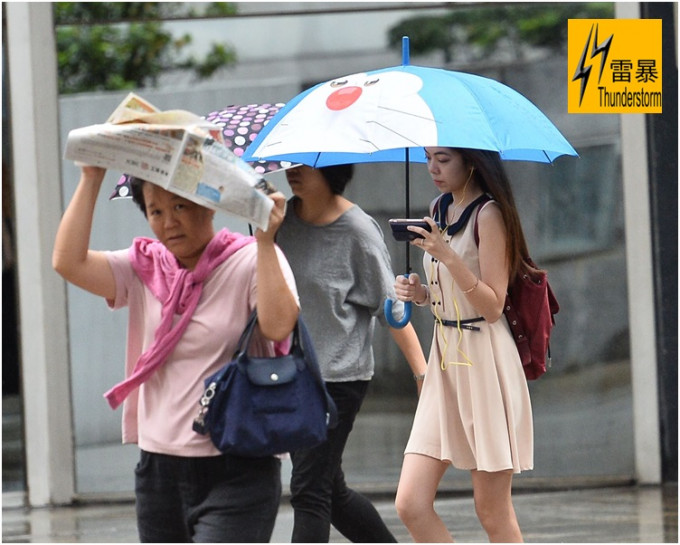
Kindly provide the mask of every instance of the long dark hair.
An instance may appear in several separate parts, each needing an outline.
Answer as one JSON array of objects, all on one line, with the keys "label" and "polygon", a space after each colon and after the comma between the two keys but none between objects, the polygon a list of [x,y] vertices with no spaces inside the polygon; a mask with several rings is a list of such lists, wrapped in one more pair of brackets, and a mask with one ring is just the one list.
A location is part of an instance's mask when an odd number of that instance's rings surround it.
[{"label": "long dark hair", "polygon": [[520,271],[523,260],[529,257],[528,249],[513,195],[509,178],[504,168],[499,153],[494,151],[455,148],[462,156],[467,165],[475,167],[475,178],[482,191],[491,195],[500,207],[507,234],[506,255],[510,273],[510,282],[512,282]]}]

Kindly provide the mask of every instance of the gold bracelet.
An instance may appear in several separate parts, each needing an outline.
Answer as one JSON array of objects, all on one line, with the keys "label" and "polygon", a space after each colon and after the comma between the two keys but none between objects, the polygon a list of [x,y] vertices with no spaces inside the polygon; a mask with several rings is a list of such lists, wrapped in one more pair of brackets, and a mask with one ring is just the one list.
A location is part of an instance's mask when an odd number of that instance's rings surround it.
[{"label": "gold bracelet", "polygon": [[470,288],[466,290],[463,290],[462,293],[465,294],[471,293],[473,291],[478,287],[479,282],[479,278],[477,277],[475,282],[473,286]]}]

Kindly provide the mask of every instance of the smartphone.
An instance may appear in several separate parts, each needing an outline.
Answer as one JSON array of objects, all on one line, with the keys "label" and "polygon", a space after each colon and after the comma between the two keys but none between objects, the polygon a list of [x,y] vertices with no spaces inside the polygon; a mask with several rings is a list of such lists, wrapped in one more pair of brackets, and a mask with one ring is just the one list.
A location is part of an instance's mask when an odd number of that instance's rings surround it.
[{"label": "smartphone", "polygon": [[419,238],[423,238],[420,234],[407,230],[408,225],[420,227],[429,232],[431,231],[430,225],[425,221],[421,219],[390,219],[389,222],[394,238],[398,241],[411,241]]}]

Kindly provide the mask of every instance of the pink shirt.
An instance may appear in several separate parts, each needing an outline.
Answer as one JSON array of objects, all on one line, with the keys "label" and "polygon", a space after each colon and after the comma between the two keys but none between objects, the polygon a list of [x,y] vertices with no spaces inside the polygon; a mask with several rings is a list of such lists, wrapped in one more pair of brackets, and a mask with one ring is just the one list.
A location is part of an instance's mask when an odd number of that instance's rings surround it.
[{"label": "pink shirt", "polygon": [[[256,277],[257,244],[248,244],[216,268],[205,281],[202,294],[195,312],[181,339],[168,359],[152,376],[126,399],[123,406],[122,438],[124,443],[136,443],[145,451],[180,456],[211,456],[220,454],[208,437],[193,431],[192,424],[200,408],[198,403],[204,389],[204,379],[215,372],[232,359],[239,338],[256,303]],[[116,281],[116,299],[107,303],[114,309],[129,306],[128,332],[126,359],[126,377],[130,374],[139,357],[153,342],[155,331],[160,321],[161,303],[142,282],[132,269],[128,249],[106,253]],[[251,345],[250,354],[273,356],[273,343],[258,336]],[[282,252],[277,248],[281,269],[292,292],[298,298],[293,274]]]}]

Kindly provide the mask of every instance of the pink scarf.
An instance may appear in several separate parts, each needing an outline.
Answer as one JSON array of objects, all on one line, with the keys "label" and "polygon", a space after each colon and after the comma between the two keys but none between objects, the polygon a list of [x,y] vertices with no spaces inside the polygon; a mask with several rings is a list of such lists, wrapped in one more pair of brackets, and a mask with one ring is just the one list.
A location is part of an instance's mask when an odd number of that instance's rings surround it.
[{"label": "pink scarf", "polygon": [[[158,300],[162,302],[161,321],[154,335],[154,342],[139,358],[131,375],[104,394],[112,408],[117,408],[133,390],[146,381],[166,360],[177,344],[192,317],[202,292],[203,283],[213,270],[238,250],[256,240],[251,237],[221,229],[206,246],[193,272],[181,267],[172,253],[159,241],[143,237],[134,239],[130,252],[130,258],[133,269]],[[172,327],[173,318],[176,313],[182,316],[174,327]]]}]

